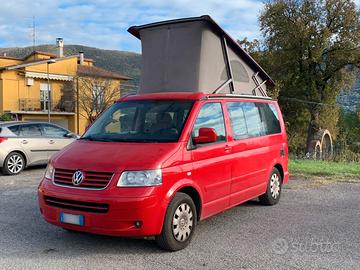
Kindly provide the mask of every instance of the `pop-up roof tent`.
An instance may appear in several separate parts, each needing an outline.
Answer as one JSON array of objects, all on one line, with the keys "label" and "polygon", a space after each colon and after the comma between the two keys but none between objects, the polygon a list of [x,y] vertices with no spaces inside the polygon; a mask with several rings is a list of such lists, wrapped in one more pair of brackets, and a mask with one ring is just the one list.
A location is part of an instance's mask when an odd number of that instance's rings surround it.
[{"label": "pop-up roof tent", "polygon": [[265,87],[275,85],[269,76],[246,51],[221,28],[211,17],[205,16],[181,19],[160,22],[138,26],[132,26],[127,30],[142,41],[142,73],[139,93],[170,92],[193,92],[218,93],[267,96]]}]

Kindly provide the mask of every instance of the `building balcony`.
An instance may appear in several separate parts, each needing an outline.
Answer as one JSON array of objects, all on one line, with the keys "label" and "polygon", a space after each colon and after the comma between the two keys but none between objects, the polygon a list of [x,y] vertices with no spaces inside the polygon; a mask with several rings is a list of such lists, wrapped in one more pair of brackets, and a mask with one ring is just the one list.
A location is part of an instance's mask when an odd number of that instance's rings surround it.
[{"label": "building balcony", "polygon": [[[46,100],[27,98],[22,98],[17,100],[14,100],[9,102],[5,102],[4,111],[11,112],[15,112],[17,113],[24,112],[31,113],[29,112],[38,113],[48,113],[48,101]],[[75,102],[73,101],[56,100],[51,102],[51,113],[75,113]]]}]

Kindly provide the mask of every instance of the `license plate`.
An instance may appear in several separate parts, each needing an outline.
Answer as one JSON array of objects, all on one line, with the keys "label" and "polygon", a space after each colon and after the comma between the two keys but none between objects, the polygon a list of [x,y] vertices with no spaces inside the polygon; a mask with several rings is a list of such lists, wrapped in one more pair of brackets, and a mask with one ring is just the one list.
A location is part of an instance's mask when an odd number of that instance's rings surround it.
[{"label": "license plate", "polygon": [[72,224],[77,225],[84,226],[84,216],[80,215],[75,215],[61,212],[60,215],[60,222],[63,223]]}]

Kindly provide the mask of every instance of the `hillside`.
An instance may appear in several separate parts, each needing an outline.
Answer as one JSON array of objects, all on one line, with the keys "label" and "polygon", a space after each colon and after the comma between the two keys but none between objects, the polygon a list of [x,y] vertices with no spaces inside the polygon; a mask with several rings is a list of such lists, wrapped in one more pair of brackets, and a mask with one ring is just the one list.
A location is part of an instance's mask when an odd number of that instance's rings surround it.
[{"label": "hillside", "polygon": [[350,91],[343,92],[338,96],[337,101],[340,105],[344,107],[345,110],[347,110],[355,112],[360,109],[360,71],[357,80]]},{"label": "hillside", "polygon": [[[141,55],[136,53],[122,51],[112,50],[107,50],[84,46],[78,45],[65,45],[64,52],[65,55],[73,55],[77,54],[81,51],[83,51],[86,58],[90,58],[95,61],[95,65],[109,70],[123,74],[132,78],[132,80],[128,83],[132,85],[138,86],[140,77],[141,59]],[[25,56],[33,51],[33,47],[17,48],[0,48],[0,55],[6,54],[7,56],[20,57],[20,58]],[[56,45],[40,45],[35,47],[35,50],[53,53],[56,53]]]},{"label": "hillside", "polygon": [[[65,45],[64,51],[65,55],[72,55],[77,54],[82,50],[87,58],[92,58],[97,66],[124,74],[134,79],[128,83],[131,86],[126,86],[126,90],[135,90],[139,84],[141,72],[141,55],[139,54],[130,52],[113,50],[107,50],[79,45]],[[360,104],[360,72],[359,77],[352,90],[350,91],[342,92],[338,97],[338,103],[346,109],[349,110],[356,111],[356,107]],[[23,48],[0,48],[0,54],[6,53],[7,56],[22,57],[30,53],[33,49],[33,47],[25,47]],[[56,45],[40,45],[35,48],[36,50],[54,53],[56,52]]]}]

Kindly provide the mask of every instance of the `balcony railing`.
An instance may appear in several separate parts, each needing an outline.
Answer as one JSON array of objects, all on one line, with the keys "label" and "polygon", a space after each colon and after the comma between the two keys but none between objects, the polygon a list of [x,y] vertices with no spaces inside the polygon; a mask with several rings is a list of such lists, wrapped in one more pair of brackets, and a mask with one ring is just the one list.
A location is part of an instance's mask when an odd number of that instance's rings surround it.
[{"label": "balcony railing", "polygon": [[[16,104],[9,104],[12,110],[25,111],[32,111],[36,112],[47,111],[48,109],[48,101],[43,102],[45,101],[38,99],[24,98],[17,100],[17,107]],[[51,111],[56,112],[75,112],[75,102],[73,101],[60,100],[58,101],[52,101],[51,104]],[[18,107],[17,109],[15,108]]]}]

